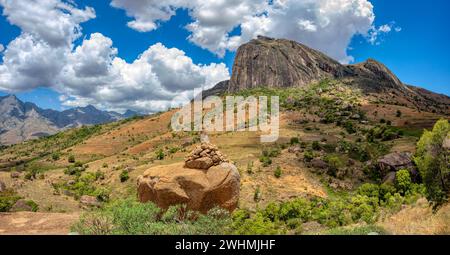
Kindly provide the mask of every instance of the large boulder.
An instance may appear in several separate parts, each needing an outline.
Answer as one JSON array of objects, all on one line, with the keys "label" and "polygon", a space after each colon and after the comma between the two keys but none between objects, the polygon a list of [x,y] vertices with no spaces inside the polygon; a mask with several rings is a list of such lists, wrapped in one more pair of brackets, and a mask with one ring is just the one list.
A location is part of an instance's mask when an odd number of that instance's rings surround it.
[{"label": "large boulder", "polygon": [[412,158],[412,154],[408,152],[402,152],[398,153],[394,153],[388,154],[380,158],[377,162],[378,169],[381,171],[382,176],[386,176],[390,172],[396,172],[400,170],[405,169],[409,170],[411,177],[415,180],[419,177],[418,172],[415,166]]},{"label": "large boulder", "polygon": [[238,170],[233,164],[223,162],[216,166],[213,166],[208,169],[194,169],[184,166],[184,163],[179,163],[163,166],[157,166],[147,170],[143,175],[138,177],[138,197],[141,202],[153,202],[163,209],[173,205],[186,204],[188,209],[199,211],[205,213],[216,206],[232,211],[237,207],[239,197],[240,183],[240,176]]},{"label": "large boulder", "polygon": [[14,204],[10,210],[12,212],[20,212],[25,211],[29,212],[33,211],[33,207],[25,200],[24,199],[20,199]]},{"label": "large boulder", "polygon": [[388,154],[380,158],[377,163],[380,169],[387,172],[392,171],[397,171],[403,169],[408,169],[414,166],[411,153],[407,152],[403,152],[399,153],[394,153]]}]

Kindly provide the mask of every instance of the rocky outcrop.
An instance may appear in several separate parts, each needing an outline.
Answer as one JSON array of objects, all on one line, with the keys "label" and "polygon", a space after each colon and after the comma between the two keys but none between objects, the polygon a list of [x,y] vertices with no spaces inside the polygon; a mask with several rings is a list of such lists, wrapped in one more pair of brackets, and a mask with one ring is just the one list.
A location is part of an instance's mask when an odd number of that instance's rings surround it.
[{"label": "rocky outcrop", "polygon": [[259,36],[259,37],[239,47],[234,64],[232,77],[230,81],[229,90],[234,91],[264,86],[274,88],[295,87],[304,86],[321,80],[327,78],[337,78],[347,76],[351,70],[347,67],[318,51],[312,49],[302,44],[293,41],[282,39],[275,39]]},{"label": "rocky outcrop", "polygon": [[84,195],[82,197],[81,195],[79,202],[80,200],[80,206],[83,208],[87,208],[85,209],[92,208],[97,208],[101,207],[101,202],[99,202],[97,198],[92,196]]},{"label": "rocky outcrop", "polygon": [[381,100],[394,104],[400,104],[430,112],[449,114],[450,110],[450,97],[434,93],[426,90],[402,83],[397,76],[384,65],[372,58],[362,63],[349,65],[344,65],[320,52],[295,41],[283,39],[276,39],[260,36],[258,38],[240,46],[237,52],[233,68],[231,80],[221,82],[211,89],[203,92],[203,97],[214,95],[220,95],[227,91],[232,92],[259,87],[281,88],[290,87],[302,87],[327,78],[339,80],[348,86],[358,87],[366,94],[376,94]]},{"label": "rocky outcrop", "polygon": [[394,153],[388,154],[380,158],[377,162],[377,167],[383,176],[386,177],[390,173],[394,173],[400,170],[405,169],[409,170],[410,173],[413,180],[417,180],[419,178],[419,174],[416,168],[412,159],[412,154],[408,152],[403,152],[399,153]]},{"label": "rocky outcrop", "polygon": [[414,167],[414,165],[412,161],[412,157],[411,153],[406,152],[403,152],[399,153],[394,153],[388,154],[384,156],[378,160],[378,165],[381,170],[389,172],[390,171],[397,171],[403,169],[408,169]]},{"label": "rocky outcrop", "polygon": [[240,176],[236,167],[232,164],[226,161],[223,155],[221,160],[221,154],[216,147],[209,144],[202,144],[202,146],[198,146],[187,158],[185,162],[162,166],[156,166],[145,171],[143,175],[139,176],[137,181],[138,189],[138,197],[141,202],[153,202],[162,208],[167,208],[173,205],[185,204],[188,209],[199,211],[205,213],[215,207],[220,207],[232,211],[236,208],[239,200],[240,180]]},{"label": "rocky outcrop", "polygon": [[28,203],[27,202],[26,200],[20,199],[14,204],[10,210],[12,212],[21,212],[25,211],[29,212],[33,211],[33,207]]},{"label": "rocky outcrop", "polygon": [[342,79],[351,84],[357,85],[370,92],[379,92],[391,89],[401,91],[404,93],[415,94],[409,87],[405,85],[383,64],[373,59],[369,59],[363,63],[352,65],[344,65],[320,52],[295,41],[280,39],[276,39],[261,36],[242,46],[238,49],[228,90],[233,91],[258,87],[284,88],[285,87],[301,87],[327,78],[334,79]]},{"label": "rocky outcrop", "polygon": [[225,156],[220,152],[216,146],[209,143],[203,143],[198,146],[189,154],[185,160],[185,167],[193,169],[208,169],[212,166],[216,166],[220,164],[228,161]]},{"label": "rocky outcrop", "polygon": [[206,90],[205,89],[202,93],[202,97],[203,99],[209,97],[209,96],[213,96],[220,95],[227,91],[229,86],[229,80],[224,81],[220,82],[213,87],[213,88]]}]

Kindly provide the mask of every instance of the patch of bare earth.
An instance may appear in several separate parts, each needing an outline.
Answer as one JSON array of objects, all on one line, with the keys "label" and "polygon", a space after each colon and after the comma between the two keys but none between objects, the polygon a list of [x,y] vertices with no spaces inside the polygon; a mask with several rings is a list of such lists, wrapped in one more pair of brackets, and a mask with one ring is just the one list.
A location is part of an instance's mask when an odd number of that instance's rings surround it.
[{"label": "patch of bare earth", "polygon": [[13,213],[0,213],[0,235],[22,235],[26,234],[33,235],[66,235],[70,233],[70,228],[79,218],[79,214],[75,213],[67,214],[68,213],[63,213],[19,212]]}]

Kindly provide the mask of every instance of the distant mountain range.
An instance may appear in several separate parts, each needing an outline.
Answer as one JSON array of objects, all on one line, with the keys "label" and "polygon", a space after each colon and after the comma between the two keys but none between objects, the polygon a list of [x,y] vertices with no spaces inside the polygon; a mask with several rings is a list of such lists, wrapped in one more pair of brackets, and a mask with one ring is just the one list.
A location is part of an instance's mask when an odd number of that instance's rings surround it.
[{"label": "distant mountain range", "polygon": [[102,111],[91,105],[84,107],[79,107],[70,109],[63,111],[59,111],[48,109],[42,109],[33,103],[20,101],[16,96],[12,95],[0,97],[0,144],[15,144],[27,140],[54,134],[62,130],[87,125],[91,125],[107,123],[129,118],[141,114],[129,110],[123,114],[111,111]]}]

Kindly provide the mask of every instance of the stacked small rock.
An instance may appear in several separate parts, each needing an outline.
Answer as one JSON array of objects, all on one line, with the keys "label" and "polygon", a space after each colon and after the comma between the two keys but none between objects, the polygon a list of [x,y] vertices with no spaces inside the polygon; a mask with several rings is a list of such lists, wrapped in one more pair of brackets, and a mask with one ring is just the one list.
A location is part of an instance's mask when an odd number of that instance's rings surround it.
[{"label": "stacked small rock", "polygon": [[204,142],[198,146],[189,154],[185,160],[185,167],[193,169],[208,169],[213,166],[217,166],[225,162],[229,162],[223,154],[218,150],[217,146],[211,144],[206,142]]}]

